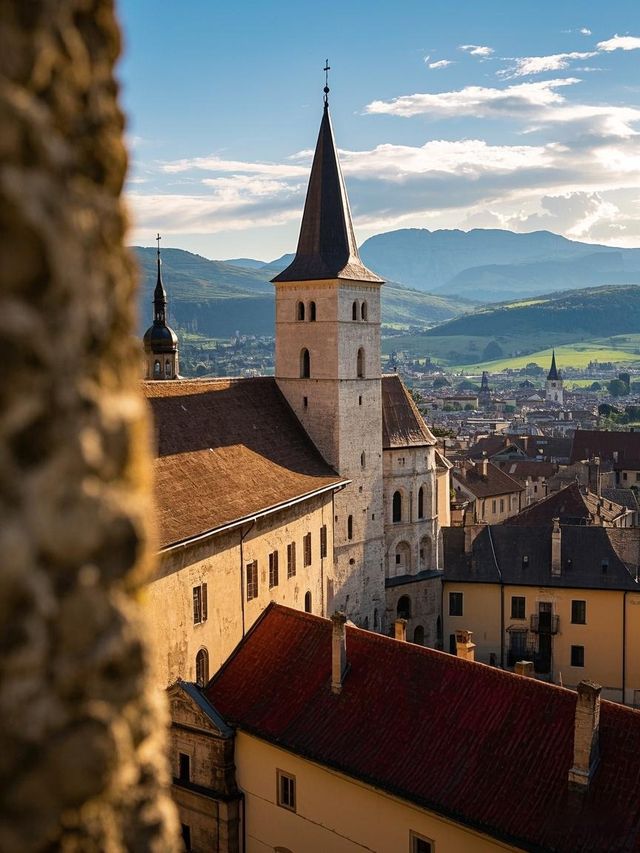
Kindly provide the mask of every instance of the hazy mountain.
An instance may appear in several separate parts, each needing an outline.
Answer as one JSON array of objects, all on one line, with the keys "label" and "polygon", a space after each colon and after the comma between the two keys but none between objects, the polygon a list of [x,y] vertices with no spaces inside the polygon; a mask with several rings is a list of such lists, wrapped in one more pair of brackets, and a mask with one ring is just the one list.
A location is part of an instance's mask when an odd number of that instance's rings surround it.
[{"label": "hazy mountain", "polygon": [[[274,289],[268,280],[289,263],[286,256],[277,262],[256,269],[244,268],[226,262],[212,261],[195,254],[177,249],[162,249],[162,275],[169,297],[170,322],[182,328],[214,337],[229,337],[237,331],[243,334],[274,335]],[[384,286],[382,297],[382,320],[384,324],[429,325],[450,318],[472,308],[474,304],[466,300],[422,293],[393,283]],[[156,249],[134,247],[143,272],[143,285],[140,291],[139,327],[140,333],[149,325],[151,318],[151,306],[156,279]]]},{"label": "hazy mountain", "polygon": [[360,253],[365,264],[379,274],[420,290],[466,296],[482,301],[520,297],[569,288],[580,288],[587,284],[640,283],[640,249],[620,249],[572,241],[547,231],[520,234],[498,229],[477,229],[467,232],[451,230],[404,229],[374,236],[363,243]]},{"label": "hazy mountain", "polygon": [[222,261],[223,264],[250,269],[259,269],[263,267],[268,263],[264,261],[248,258],[238,258],[234,259],[226,259]]}]

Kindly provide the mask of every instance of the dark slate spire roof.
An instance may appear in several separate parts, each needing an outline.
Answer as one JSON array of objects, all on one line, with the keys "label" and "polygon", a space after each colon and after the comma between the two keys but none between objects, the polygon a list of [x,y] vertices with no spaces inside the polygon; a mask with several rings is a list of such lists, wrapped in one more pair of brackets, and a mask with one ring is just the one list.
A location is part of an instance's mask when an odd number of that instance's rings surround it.
[{"label": "dark slate spire roof", "polygon": [[359,257],[346,190],[335,146],[327,101],[324,110],[310,176],[297,250],[293,261],[285,270],[271,280],[275,283],[339,278],[370,282],[382,283],[382,279],[365,267]]},{"label": "dark slate spire roof", "polygon": [[157,260],[157,280],[154,292],[154,317],[152,326],[147,329],[143,339],[145,351],[156,353],[172,353],[176,351],[178,340],[174,331],[166,323],[167,307],[167,295],[161,278],[161,263],[159,242],[158,241]]},{"label": "dark slate spire roof", "polygon": [[162,323],[166,323],[167,295],[161,277],[161,267],[160,248],[158,243],[157,256],[157,280],[154,292],[154,321]]},{"label": "dark slate spire roof", "polygon": [[556,365],[555,354],[555,350],[553,350],[552,359],[550,370],[546,380],[556,380],[560,379]]}]

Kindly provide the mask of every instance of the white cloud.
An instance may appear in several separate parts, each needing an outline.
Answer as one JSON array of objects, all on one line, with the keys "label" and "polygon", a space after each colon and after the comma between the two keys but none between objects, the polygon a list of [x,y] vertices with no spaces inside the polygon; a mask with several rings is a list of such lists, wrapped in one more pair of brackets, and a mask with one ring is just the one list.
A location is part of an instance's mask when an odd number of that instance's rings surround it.
[{"label": "white cloud", "polygon": [[390,101],[373,101],[365,107],[365,112],[371,114],[387,114],[408,117],[417,115],[450,116],[464,115],[482,117],[499,114],[510,115],[520,115],[525,114],[533,109],[563,103],[564,99],[555,89],[575,84],[581,81],[575,78],[566,78],[512,85],[504,89],[474,86],[469,86],[457,91],[438,93],[418,93],[411,95],[401,96]]},{"label": "white cloud", "polygon": [[497,72],[497,75],[506,79],[532,75],[546,72],[562,70],[567,68],[573,60],[590,58],[598,54],[594,51],[588,51],[586,52],[572,52],[543,56],[538,56],[518,58],[514,60],[515,64],[508,68]]},{"label": "white cloud", "polygon": [[486,46],[477,45],[469,44],[464,45],[459,45],[459,49],[468,53],[473,56],[484,57],[489,57],[494,53],[494,49],[490,47]]},{"label": "white cloud", "polygon": [[450,60],[445,59],[429,63],[428,64],[429,69],[441,69],[447,67],[454,62]]},{"label": "white cloud", "polygon": [[586,27],[582,27],[579,29],[579,33],[586,36],[592,35],[592,31],[588,28]]},{"label": "white cloud", "polygon": [[163,172],[173,174],[196,170],[228,172],[252,173],[266,176],[286,178],[293,177],[298,177],[306,175],[308,170],[303,167],[292,164],[280,164],[258,163],[230,160],[226,160],[212,154],[207,156],[161,163],[160,167]]},{"label": "white cloud", "polygon": [[597,43],[597,47],[599,51],[611,52],[620,49],[626,51],[640,49],[640,37],[630,36],[621,36],[616,34],[615,36],[607,40]]}]

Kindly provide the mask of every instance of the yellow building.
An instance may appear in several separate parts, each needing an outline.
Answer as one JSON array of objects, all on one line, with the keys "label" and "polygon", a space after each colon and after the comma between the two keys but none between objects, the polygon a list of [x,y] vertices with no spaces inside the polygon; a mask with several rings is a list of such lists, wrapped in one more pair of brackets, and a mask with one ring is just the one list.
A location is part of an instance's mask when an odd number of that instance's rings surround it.
[{"label": "yellow building", "polygon": [[480,525],[446,530],[443,606],[444,647],[455,653],[455,632],[461,629],[471,630],[476,647],[476,660],[510,668],[519,660],[532,660],[538,676],[572,688],[585,678],[601,683],[605,697],[635,705],[640,705],[640,585],[637,578],[640,542],[637,529],[622,529],[556,523],[552,525]]},{"label": "yellow building", "polygon": [[522,849],[566,853],[634,849],[640,841],[640,802],[636,796],[640,773],[640,714],[601,699],[598,685],[581,683],[578,693],[350,626],[340,613],[327,620],[272,604],[204,691],[180,681],[169,689],[173,725],[171,733],[174,792],[187,845],[191,851],[310,853],[495,853]]}]

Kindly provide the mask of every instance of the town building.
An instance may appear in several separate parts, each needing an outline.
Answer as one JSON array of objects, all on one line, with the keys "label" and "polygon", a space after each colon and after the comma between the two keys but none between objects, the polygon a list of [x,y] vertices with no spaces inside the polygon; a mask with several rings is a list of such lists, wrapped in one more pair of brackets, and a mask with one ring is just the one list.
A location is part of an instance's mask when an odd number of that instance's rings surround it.
[{"label": "town building", "polygon": [[[523,509],[519,513],[508,520],[509,525],[521,525],[532,526],[545,524],[551,526],[555,518],[562,525],[598,526],[616,528],[629,528],[637,525],[637,511],[596,493],[574,481],[562,489]],[[544,463],[529,463],[543,465]]]},{"label": "town building", "polygon": [[[271,600],[324,616],[338,608],[361,627],[387,632],[398,607],[398,593],[389,579],[409,581],[415,589],[412,611],[414,641],[435,643],[439,634],[441,558],[440,511],[448,522],[449,467],[436,454],[436,442],[398,375],[380,375],[380,279],[360,261],[326,100],[310,176],[296,256],[276,278],[276,338],[275,377],[144,383],[154,418],[157,447],[155,478],[160,541],[159,569],[147,589],[147,608],[153,632],[157,678],[164,686],[179,677],[201,682],[218,668]],[[166,303],[158,255],[157,326],[164,330]]]},{"label": "town building", "polygon": [[[204,691],[179,681],[168,690],[173,720],[171,732],[174,791],[188,848],[233,853],[265,850],[346,853],[368,850],[384,853],[494,853],[517,850],[596,853],[640,847],[640,713],[602,699],[599,685],[582,681],[576,692],[402,641],[403,622],[397,623],[398,640],[358,629],[337,613],[329,620],[272,604]],[[463,655],[473,655],[473,643],[463,630],[457,647]]]},{"label": "town building", "polygon": [[455,504],[465,503],[465,523],[498,523],[519,512],[522,507],[522,501],[525,489],[522,484],[485,458],[475,462],[463,460],[455,464],[451,472],[452,487],[456,495]]},{"label": "town building", "polygon": [[[456,652],[456,631],[471,630],[476,644],[476,657],[483,662],[512,668],[519,660],[531,660],[539,677],[574,688],[584,677],[599,682],[607,698],[635,705],[640,701],[640,584],[637,577],[640,560],[640,533],[637,528],[623,529],[558,523],[557,519],[550,524],[521,524],[479,525],[445,530],[445,566],[443,590],[443,630],[445,647]],[[527,512],[538,511],[540,503]]]},{"label": "town building", "polygon": [[610,465],[615,473],[615,485],[624,488],[640,485],[640,432],[631,432],[596,430],[577,430],[573,437],[570,459],[570,463],[573,464],[597,458],[601,465]]}]

